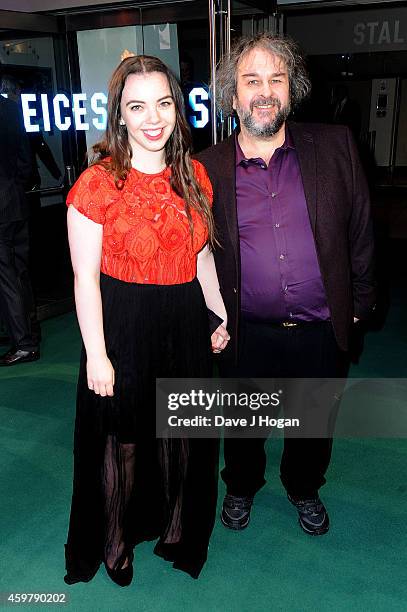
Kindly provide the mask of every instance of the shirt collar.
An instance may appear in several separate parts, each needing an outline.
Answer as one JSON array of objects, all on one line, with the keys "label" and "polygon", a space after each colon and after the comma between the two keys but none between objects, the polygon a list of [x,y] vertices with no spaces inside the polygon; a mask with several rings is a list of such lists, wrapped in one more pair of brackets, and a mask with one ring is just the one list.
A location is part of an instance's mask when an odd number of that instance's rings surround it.
[{"label": "shirt collar", "polygon": [[[236,166],[242,165],[242,162],[246,162],[251,160],[247,160],[242,150],[238,141],[238,132],[236,129],[235,134],[235,139],[236,161]],[[286,122],[285,127],[285,140],[283,144],[279,149],[284,150],[292,149],[295,150],[295,146],[292,137],[291,133]],[[257,163],[260,161],[265,162],[260,158],[250,158]]]}]

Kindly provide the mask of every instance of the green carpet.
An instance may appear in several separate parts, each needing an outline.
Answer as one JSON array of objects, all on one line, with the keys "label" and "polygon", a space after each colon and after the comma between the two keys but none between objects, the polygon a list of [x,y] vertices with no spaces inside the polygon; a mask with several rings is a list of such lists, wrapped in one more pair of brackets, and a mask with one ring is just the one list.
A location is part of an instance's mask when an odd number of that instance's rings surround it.
[{"label": "green carpet", "polygon": [[[407,607],[406,561],[407,557],[407,485],[406,480],[407,440],[338,440],[335,444],[333,458],[323,496],[329,509],[332,528],[326,536],[315,538],[305,535],[298,526],[294,509],[286,499],[277,474],[282,440],[269,440],[268,483],[256,497],[250,528],[240,533],[230,532],[217,522],[211,542],[208,562],[197,582],[152,554],[153,542],[137,546],[135,557],[135,578],[130,588],[122,589],[111,583],[102,568],[91,583],[66,586],[64,582],[64,549],[71,492],[72,442],[76,380],[79,349],[79,335],[74,314],[46,321],[43,326],[42,358],[38,362],[0,370],[0,463],[1,467],[0,546],[0,589],[3,599],[6,592],[67,593],[67,605],[24,605],[25,610],[126,611],[174,612],[179,610],[240,612],[277,610],[292,611],[405,611]],[[362,361],[352,369],[352,376],[406,376],[407,329],[394,325],[403,312],[400,296],[383,331],[368,336]],[[225,490],[220,483],[220,501]]]}]

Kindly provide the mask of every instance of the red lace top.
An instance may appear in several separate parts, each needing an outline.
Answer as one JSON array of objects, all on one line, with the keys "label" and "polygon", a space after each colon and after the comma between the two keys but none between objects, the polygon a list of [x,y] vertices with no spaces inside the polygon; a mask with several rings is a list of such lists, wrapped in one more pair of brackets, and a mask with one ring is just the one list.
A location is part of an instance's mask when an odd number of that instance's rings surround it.
[{"label": "red lace top", "polygon": [[[127,282],[170,285],[191,281],[196,275],[197,254],[207,242],[207,229],[200,215],[195,210],[191,211],[194,230],[192,239],[185,211],[184,201],[171,189],[169,180],[170,172],[168,168],[157,174],[145,174],[135,169],[131,169],[122,191],[116,188],[112,175],[101,166],[95,164],[83,172],[68,194],[67,205],[72,205],[81,213],[93,221],[103,225],[103,236],[101,266],[101,271],[108,275]],[[201,187],[212,203],[212,188],[204,167],[198,161],[193,160],[195,175]]]}]

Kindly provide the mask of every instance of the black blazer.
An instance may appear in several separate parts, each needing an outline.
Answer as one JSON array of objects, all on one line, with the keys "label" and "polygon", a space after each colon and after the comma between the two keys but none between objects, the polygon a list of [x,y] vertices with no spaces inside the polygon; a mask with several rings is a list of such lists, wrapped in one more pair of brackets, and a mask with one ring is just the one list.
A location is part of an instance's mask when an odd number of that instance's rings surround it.
[{"label": "black blazer", "polygon": [[27,136],[24,128],[20,111],[18,105],[12,101],[0,96],[0,223],[22,220],[27,218],[29,212],[27,199],[24,191],[31,172],[31,160]]},{"label": "black blazer", "polygon": [[[349,335],[354,316],[365,319],[375,305],[375,286],[373,274],[373,237],[368,188],[355,145],[349,129],[343,126],[331,126],[319,124],[304,124],[287,122],[298,156],[310,221],[334,330],[339,347],[346,351],[349,346]],[[206,168],[214,190],[213,212],[221,246],[215,249],[214,254],[220,286],[228,316],[228,329],[232,338],[223,354],[224,359],[236,356],[240,309],[240,258],[235,186],[235,144],[233,135],[226,140],[200,153],[196,157]]]}]

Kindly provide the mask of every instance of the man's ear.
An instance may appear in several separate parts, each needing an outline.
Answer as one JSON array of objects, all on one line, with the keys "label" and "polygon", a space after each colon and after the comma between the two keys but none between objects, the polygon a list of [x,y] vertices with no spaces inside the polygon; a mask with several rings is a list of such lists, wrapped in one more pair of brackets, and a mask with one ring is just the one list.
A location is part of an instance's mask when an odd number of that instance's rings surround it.
[{"label": "man's ear", "polygon": [[237,111],[236,110],[237,102],[235,94],[232,99],[232,106],[233,110]]}]

